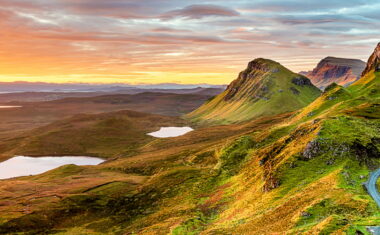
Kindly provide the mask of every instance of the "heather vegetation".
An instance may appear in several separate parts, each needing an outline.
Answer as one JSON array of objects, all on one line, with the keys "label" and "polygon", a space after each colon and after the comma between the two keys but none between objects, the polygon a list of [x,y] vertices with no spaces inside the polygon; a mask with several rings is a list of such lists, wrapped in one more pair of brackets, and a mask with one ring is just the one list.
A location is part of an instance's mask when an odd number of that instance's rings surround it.
[{"label": "heather vegetation", "polygon": [[[41,234],[205,234],[368,234],[367,226],[377,226],[380,222],[380,212],[375,202],[362,187],[370,172],[380,167],[380,73],[377,69],[378,64],[374,64],[363,77],[349,87],[332,84],[322,93],[305,78],[294,74],[273,61],[260,59],[254,61],[225,92],[216,97],[182,119],[127,111],[75,117],[33,130],[29,133],[38,133],[32,138],[27,138],[27,134],[2,144],[5,154],[16,152],[22,153],[45,154],[54,151],[75,151],[108,157],[108,162],[92,167],[68,165],[39,175],[6,180],[0,185],[0,233]],[[188,124],[197,127],[194,131],[175,138],[157,139],[143,134],[167,125]],[[53,142],[47,147],[43,147],[48,140]],[[102,138],[91,138],[101,134]],[[56,147],[55,143],[63,143]]]}]

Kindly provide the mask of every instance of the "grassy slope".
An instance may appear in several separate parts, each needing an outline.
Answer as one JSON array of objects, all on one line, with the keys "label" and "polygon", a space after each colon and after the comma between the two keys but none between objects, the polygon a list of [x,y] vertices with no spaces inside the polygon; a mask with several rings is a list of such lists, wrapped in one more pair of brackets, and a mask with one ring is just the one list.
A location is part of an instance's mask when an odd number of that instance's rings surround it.
[{"label": "grassy slope", "polygon": [[[14,231],[46,231],[64,234],[248,234],[298,233],[311,234],[354,234],[358,231],[368,235],[364,226],[379,225],[380,214],[374,202],[364,190],[362,185],[371,170],[379,167],[380,131],[379,88],[380,74],[376,73],[346,89],[338,86],[332,87],[306,108],[288,118],[280,116],[252,121],[246,124],[212,127],[195,131],[185,136],[172,139],[154,141],[144,146],[140,155],[109,162],[96,167],[62,168],[37,177],[28,177],[2,182],[3,212],[13,210],[12,217],[4,217],[0,232]],[[73,191],[63,188],[62,199],[49,202],[30,201],[36,194],[18,196],[17,188],[32,190],[29,186],[33,181],[52,188],[43,192],[54,192],[59,189],[53,186],[51,178],[63,183],[59,178],[62,173],[71,180],[89,180],[91,184],[84,182],[80,184],[70,180],[78,189]],[[91,181],[99,173],[111,175],[102,177],[103,182]],[[132,186],[130,176],[140,180]],[[112,182],[117,176],[121,182]],[[54,220],[58,213],[61,219]],[[28,209],[35,213],[21,211]]]},{"label": "grassy slope", "polygon": [[[171,199],[177,195],[187,197],[192,195],[193,183],[198,184],[198,180],[203,178],[198,176],[203,175],[206,180],[215,173],[212,169],[217,160],[215,155],[217,150],[227,142],[243,134],[263,130],[280,121],[286,116],[282,115],[274,118],[257,120],[243,125],[234,125],[215,128],[200,129],[180,137],[168,139],[158,139],[143,147],[142,154],[109,162],[96,167],[81,167],[67,166],[46,173],[40,176],[26,177],[3,181],[0,190],[0,195],[2,202],[0,209],[0,216],[5,224],[1,225],[0,232],[13,231],[46,231],[51,229],[69,234],[112,233],[138,230],[147,225],[162,220],[162,214],[169,218],[179,213],[176,208],[171,211],[171,207],[168,203],[176,207],[177,203]],[[141,215],[152,215],[153,219],[146,217]],[[58,213],[60,220],[54,219]],[[34,200],[41,197],[45,200]]]},{"label": "grassy slope", "polygon": [[[320,95],[320,91],[316,88],[311,86],[297,86],[291,82],[292,79],[299,76],[277,63],[269,60],[264,60],[271,70],[278,69],[278,72],[262,72],[254,79],[250,79],[242,91],[236,94],[233,100],[225,101],[228,90],[221,94],[186,116],[186,118],[193,120],[195,122],[200,122],[216,124],[225,124],[244,121],[261,116],[268,116],[291,111],[297,110],[307,105]],[[248,95],[251,88],[257,86],[262,86],[264,85],[269,88],[269,93],[264,96],[270,99],[258,99]],[[289,89],[292,87],[300,91],[300,94],[296,95]]]},{"label": "grassy slope", "polygon": [[[347,89],[339,87],[333,87],[317,100],[297,115],[262,137],[253,135],[254,141],[258,142],[257,147],[245,147],[243,151],[250,153],[250,160],[245,159],[239,174],[225,181],[225,185],[230,185],[224,192],[228,196],[222,200],[230,200],[211,221],[206,221],[206,225],[198,226],[203,234],[240,234],[254,232],[258,234],[286,233],[329,234],[354,234],[358,231],[368,234],[364,226],[378,225],[380,221],[380,215],[375,204],[365,191],[361,184],[365,181],[370,171],[380,166],[379,158],[380,138],[379,82],[380,77],[378,72]],[[302,153],[309,142],[316,143],[312,149],[311,159],[306,159]],[[283,137],[283,132],[289,133]]]}]

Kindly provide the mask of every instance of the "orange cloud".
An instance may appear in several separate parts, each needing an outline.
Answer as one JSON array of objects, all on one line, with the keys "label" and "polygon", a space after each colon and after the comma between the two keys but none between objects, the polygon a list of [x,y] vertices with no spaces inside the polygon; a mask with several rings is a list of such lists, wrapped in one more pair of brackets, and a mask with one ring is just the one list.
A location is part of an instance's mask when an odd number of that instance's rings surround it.
[{"label": "orange cloud", "polygon": [[[234,79],[239,71],[245,68],[248,61],[258,57],[264,57],[276,60],[296,71],[311,69],[322,57],[332,55],[365,59],[373,48],[372,41],[380,37],[376,24],[369,23],[358,13],[347,15],[307,15],[304,4],[300,14],[277,14],[276,9],[282,10],[285,6],[272,6],[270,1],[262,6],[255,6],[258,11],[252,11],[240,1],[235,1],[233,5],[227,1],[217,1],[222,5],[206,5],[196,0],[193,5],[186,5],[184,1],[148,0],[135,1],[129,0],[64,0],[60,1],[28,0],[2,0],[0,7],[0,81],[13,81],[18,80],[56,82],[101,82],[154,83],[171,82],[225,84]],[[372,22],[375,20],[373,14],[369,12]],[[288,6],[287,11],[293,9]]]}]

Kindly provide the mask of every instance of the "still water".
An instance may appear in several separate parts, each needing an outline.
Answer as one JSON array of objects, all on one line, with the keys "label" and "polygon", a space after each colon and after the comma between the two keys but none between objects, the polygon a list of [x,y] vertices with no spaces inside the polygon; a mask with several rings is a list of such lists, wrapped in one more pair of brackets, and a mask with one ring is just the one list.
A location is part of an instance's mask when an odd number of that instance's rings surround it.
[{"label": "still water", "polygon": [[48,157],[50,156],[41,157],[16,156],[12,158],[0,163],[0,179],[4,179],[16,177],[21,176],[26,176],[40,174],[55,168],[65,165],[69,164],[82,165],[97,165],[105,161],[102,159],[93,157],[77,156]]},{"label": "still water", "polygon": [[194,130],[190,127],[161,127],[159,131],[148,133],[148,135],[150,135],[154,137],[161,138],[175,137],[183,135],[189,132],[193,131]]},{"label": "still water", "polygon": [[15,108],[20,108],[23,106],[0,106],[0,109],[4,109]]}]

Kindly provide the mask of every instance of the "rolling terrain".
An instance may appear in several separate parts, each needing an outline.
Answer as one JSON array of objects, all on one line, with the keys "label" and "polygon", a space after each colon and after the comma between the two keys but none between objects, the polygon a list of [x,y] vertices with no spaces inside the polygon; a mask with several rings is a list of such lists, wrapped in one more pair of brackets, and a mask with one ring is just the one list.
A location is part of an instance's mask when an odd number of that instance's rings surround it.
[{"label": "rolling terrain", "polygon": [[310,80],[301,75],[295,74],[278,63],[267,59],[256,59],[249,63],[247,69],[241,72],[236,80],[231,83],[225,91],[185,117],[195,122],[217,124],[225,124],[250,120],[250,119],[262,116],[275,115],[281,113],[294,111],[307,105],[319,96],[320,90],[311,84]]},{"label": "rolling terrain", "polygon": [[197,108],[204,102],[211,98],[214,95],[194,94],[184,94],[162,93],[145,92],[133,95],[108,95],[84,98],[68,98],[52,101],[48,105],[66,106],[77,105],[84,107],[89,106],[105,105],[110,106],[119,106],[119,109],[128,109],[143,112],[173,116],[179,116]]},{"label": "rolling terrain", "polygon": [[145,134],[156,130],[163,126],[171,126],[186,125],[185,121],[175,117],[157,115],[124,110],[120,111],[97,114],[79,114],[67,119],[54,122],[50,124],[24,133],[13,138],[4,139],[0,145],[0,156],[5,158],[16,155],[39,156],[69,156],[73,155],[94,156],[100,156],[103,158],[115,158],[121,156],[127,156],[136,154],[137,149],[152,140],[154,138]]},{"label": "rolling terrain", "polygon": [[0,109],[0,140],[3,141],[3,138],[8,138],[24,131],[30,130],[34,128],[43,126],[62,119],[71,117],[77,114],[96,114],[124,110],[131,110],[149,113],[174,116],[178,116],[191,111],[199,107],[204,102],[211,98],[213,95],[199,94],[183,94],[161,93],[142,93],[133,95],[125,95],[121,94],[115,95],[107,95],[91,97],[74,97],[44,102],[18,102],[4,103],[1,105],[18,105],[22,108],[6,109]]},{"label": "rolling terrain", "polygon": [[144,93],[159,93],[182,94],[186,94],[203,95],[211,97],[223,92],[224,89],[222,87],[212,88],[204,88],[200,87],[188,89],[151,89],[133,88],[113,87],[113,89],[107,90],[74,92],[76,91],[64,92],[48,92],[36,91],[20,92],[0,93],[0,103],[17,102],[39,102],[56,100],[75,97],[77,98],[84,97],[90,97],[110,95],[132,95]]},{"label": "rolling terrain", "polygon": [[[46,149],[34,147],[54,138],[51,134],[65,135],[63,143],[70,143],[69,136],[91,136],[89,130],[105,134],[106,139],[116,135],[126,138],[133,129],[129,128],[128,119],[137,123],[137,134],[144,140],[136,142],[136,148],[130,156],[127,146],[123,147],[117,140],[104,145],[95,138],[83,143],[92,151],[111,156],[110,160],[100,165],[91,167],[68,165],[36,176],[24,177],[0,181],[0,234],[44,234],[270,234],[370,234],[366,227],[380,225],[380,213],[376,204],[363,187],[371,172],[380,167],[380,42],[369,60],[363,76],[349,87],[331,84],[322,93],[305,78],[290,72],[275,62],[260,59],[250,63],[249,68],[220,95],[204,104],[200,109],[186,116],[198,129],[183,136],[164,139],[142,137],[144,133],[162,126],[188,123],[175,117],[166,117],[125,111],[113,113],[79,116],[33,130],[9,143],[2,144],[2,149],[19,149],[17,142],[21,140],[23,151],[32,151],[37,155]],[[148,126],[146,122],[153,117],[156,124]],[[277,107],[281,99],[284,107]]]},{"label": "rolling terrain", "polygon": [[[15,82],[0,82],[0,96],[15,93],[23,94],[24,93],[36,93],[34,95],[52,93],[57,93],[61,94],[66,93],[72,93],[76,94],[81,93],[96,93],[119,94],[134,94],[148,92],[171,93],[184,94],[195,93],[202,90],[219,90],[224,88],[224,85],[212,85],[202,84],[198,85],[169,83],[154,84],[128,85],[124,83],[113,83],[108,84],[96,83],[58,83],[17,81]],[[16,96],[12,96],[16,98],[21,98]]]}]

